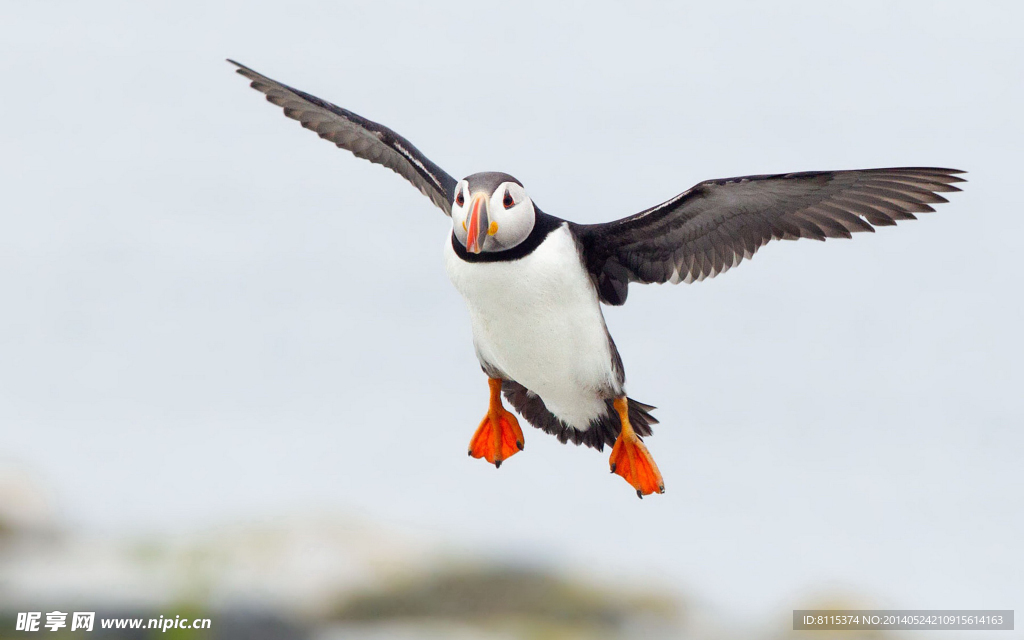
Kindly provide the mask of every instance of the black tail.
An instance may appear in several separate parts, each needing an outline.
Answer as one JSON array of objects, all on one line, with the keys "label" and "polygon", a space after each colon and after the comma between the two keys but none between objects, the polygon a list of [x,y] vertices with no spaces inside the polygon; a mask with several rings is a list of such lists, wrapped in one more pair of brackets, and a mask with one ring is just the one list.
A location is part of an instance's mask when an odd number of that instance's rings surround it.
[{"label": "black tail", "polygon": [[[515,381],[504,380],[502,387],[505,397],[515,410],[533,426],[555,436],[562,443],[572,442],[577,445],[583,444],[601,451],[606,444],[612,446],[619,434],[621,427],[618,414],[613,405],[613,399],[606,399],[607,411],[594,420],[586,431],[582,431],[567,425],[549,411],[540,398]],[[643,437],[652,435],[651,425],[659,423],[650,412],[656,408],[629,398],[629,420],[636,433]]]}]

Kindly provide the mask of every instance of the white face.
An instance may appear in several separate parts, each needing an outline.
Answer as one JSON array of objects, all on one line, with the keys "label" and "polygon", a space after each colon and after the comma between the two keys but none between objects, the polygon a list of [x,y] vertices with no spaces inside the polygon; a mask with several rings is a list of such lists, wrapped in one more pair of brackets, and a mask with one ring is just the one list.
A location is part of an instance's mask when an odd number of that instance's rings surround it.
[{"label": "white face", "polygon": [[[479,192],[471,193],[468,180],[461,180],[456,187],[456,196],[452,208],[453,231],[458,241],[472,253],[501,251],[512,248],[526,239],[534,227],[536,215],[534,205],[522,186],[514,182],[503,182],[491,193]],[[469,231],[475,229],[478,242],[471,242]]]}]

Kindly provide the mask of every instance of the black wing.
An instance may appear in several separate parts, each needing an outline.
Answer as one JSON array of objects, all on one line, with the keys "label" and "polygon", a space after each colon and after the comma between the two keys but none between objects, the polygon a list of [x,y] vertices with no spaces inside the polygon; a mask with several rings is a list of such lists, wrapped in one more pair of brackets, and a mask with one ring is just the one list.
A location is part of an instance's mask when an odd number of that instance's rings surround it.
[{"label": "black wing", "polygon": [[390,129],[316,97],[268,78],[232,60],[227,61],[238,67],[236,72],[251,80],[251,87],[266,95],[268,101],[283,108],[286,116],[300,122],[302,126],[315,132],[322,138],[329,140],[359,157],[390,168],[410,182],[449,216],[457,181],[427,158],[407,140]]},{"label": "black wing", "polygon": [[717,275],[738,264],[772,239],[850,237],[853,232],[874,231],[873,226],[895,225],[897,220],[915,220],[914,213],[934,211],[930,204],[948,202],[936,192],[960,191],[952,183],[963,182],[959,170],[936,168],[893,168],[864,170],[812,172],[752,176],[705,181],[666,202],[635,215],[606,224],[571,225],[581,245],[587,266],[597,283],[602,301],[617,306],[626,302],[628,283],[694,282]]}]

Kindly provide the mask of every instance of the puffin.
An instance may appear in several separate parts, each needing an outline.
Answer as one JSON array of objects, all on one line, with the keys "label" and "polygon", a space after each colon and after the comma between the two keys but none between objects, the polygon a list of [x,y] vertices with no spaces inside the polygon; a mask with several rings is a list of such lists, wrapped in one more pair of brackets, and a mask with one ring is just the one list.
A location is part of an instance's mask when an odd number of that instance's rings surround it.
[{"label": "puffin", "polygon": [[389,168],[411,183],[450,219],[451,229],[443,250],[446,272],[468,307],[475,353],[489,386],[488,410],[471,438],[467,453],[497,466],[524,449],[524,431],[502,398],[527,422],[560,440],[601,450],[610,445],[609,469],[632,485],[639,497],[666,490],[662,475],[643,439],[652,433],[654,407],[626,396],[624,364],[606,325],[601,305],[623,306],[631,283],[691,283],[714,277],[750,258],[770,240],[845,238],[915,218],[915,214],[934,211],[933,204],[948,202],[940,193],[960,191],[960,169],[910,167],[802,172],[706,180],[662,203],[617,220],[596,224],[576,223],[541,211],[518,178],[490,170],[456,180],[395,131],[346,109],[265,76],[233,60],[228,60],[265,98],[302,126],[358,157]]}]

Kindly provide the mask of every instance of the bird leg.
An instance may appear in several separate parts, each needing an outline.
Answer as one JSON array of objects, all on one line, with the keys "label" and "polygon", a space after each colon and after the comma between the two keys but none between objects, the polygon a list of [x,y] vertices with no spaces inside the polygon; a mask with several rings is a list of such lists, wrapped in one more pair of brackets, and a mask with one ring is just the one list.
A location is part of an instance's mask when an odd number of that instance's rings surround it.
[{"label": "bird leg", "polygon": [[615,442],[609,461],[612,473],[620,475],[636,489],[638,497],[653,493],[664,493],[664,483],[659,470],[648,450],[630,424],[628,414],[628,399],[623,396],[615,399],[613,405],[619,416],[621,424],[621,431]]},{"label": "bird leg", "polygon": [[524,448],[524,436],[515,416],[503,407],[501,399],[502,380],[498,378],[489,378],[490,396],[489,409],[472,438],[469,447],[469,456],[476,458],[483,458],[497,467],[505,460]]}]

